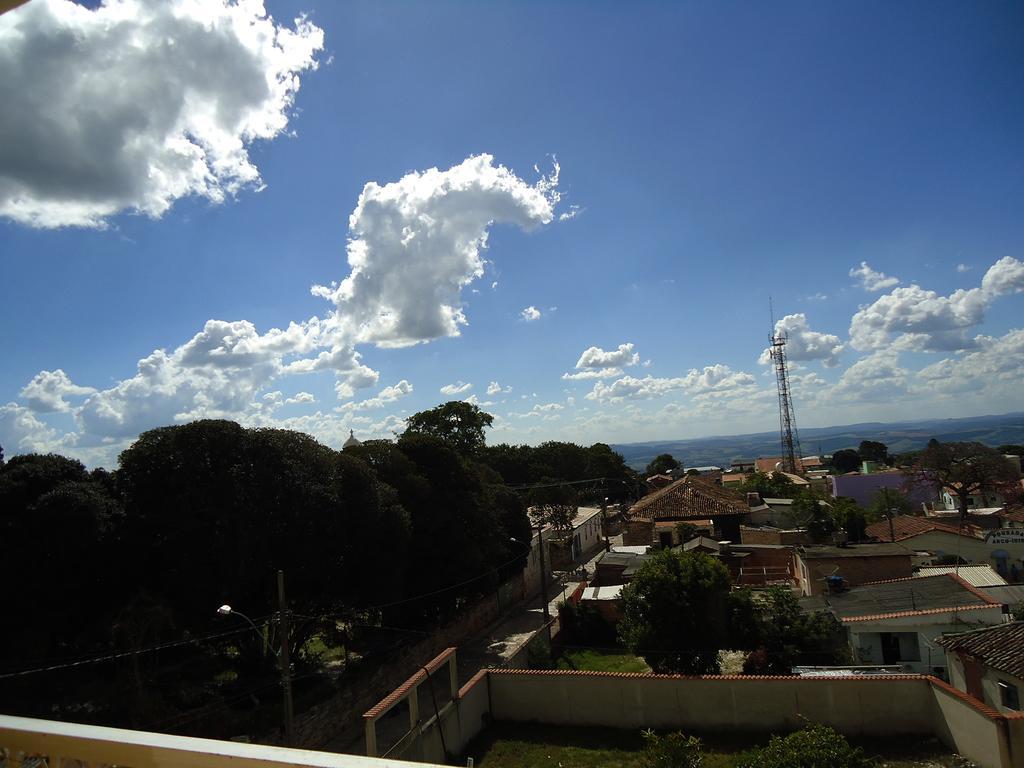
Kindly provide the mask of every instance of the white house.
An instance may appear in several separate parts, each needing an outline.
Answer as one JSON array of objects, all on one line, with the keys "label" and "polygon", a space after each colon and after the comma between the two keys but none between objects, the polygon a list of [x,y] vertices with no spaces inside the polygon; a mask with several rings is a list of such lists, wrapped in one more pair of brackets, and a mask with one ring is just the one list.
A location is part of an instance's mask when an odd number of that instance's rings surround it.
[{"label": "white house", "polygon": [[989,627],[945,636],[937,642],[946,652],[950,681],[955,687],[1001,712],[1016,713],[1021,711],[1024,698],[1024,622],[1014,622],[995,627]]}]

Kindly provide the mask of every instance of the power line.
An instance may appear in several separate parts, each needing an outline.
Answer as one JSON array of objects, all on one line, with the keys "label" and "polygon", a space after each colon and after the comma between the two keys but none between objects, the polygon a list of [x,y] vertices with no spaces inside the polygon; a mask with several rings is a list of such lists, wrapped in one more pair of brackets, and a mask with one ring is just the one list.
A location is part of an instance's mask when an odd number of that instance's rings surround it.
[{"label": "power line", "polygon": [[[63,670],[96,663],[100,663],[144,654],[160,650],[203,642],[251,631],[251,627],[246,626],[237,629],[197,638],[192,638],[160,644],[140,649],[84,659],[78,661],[0,674],[0,680],[8,679],[46,672]],[[269,617],[264,616],[256,621]]]}]

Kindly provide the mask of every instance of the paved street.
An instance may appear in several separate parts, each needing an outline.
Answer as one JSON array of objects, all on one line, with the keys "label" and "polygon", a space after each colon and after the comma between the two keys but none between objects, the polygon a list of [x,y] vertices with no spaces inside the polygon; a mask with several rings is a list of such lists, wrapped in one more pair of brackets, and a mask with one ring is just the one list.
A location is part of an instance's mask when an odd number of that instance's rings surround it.
[{"label": "paved street", "polygon": [[[514,610],[459,647],[456,656],[460,686],[466,682],[481,669],[499,667],[506,663],[527,640],[543,626],[543,599],[537,595],[526,604]],[[406,706],[400,706],[378,723],[378,746],[382,752],[401,737],[407,729],[408,719]],[[324,750],[354,754],[365,754],[365,735],[361,732],[343,735],[325,746]],[[580,582],[568,579],[564,581],[553,581],[549,589],[549,612],[552,617],[557,617],[557,606],[574,591]],[[423,720],[432,716],[434,707],[429,684],[419,686],[419,711]],[[438,707],[447,702],[447,673],[434,678]],[[603,552],[603,547],[586,564],[587,572],[592,578],[596,561]],[[621,543],[621,536],[611,538],[611,545]]]}]

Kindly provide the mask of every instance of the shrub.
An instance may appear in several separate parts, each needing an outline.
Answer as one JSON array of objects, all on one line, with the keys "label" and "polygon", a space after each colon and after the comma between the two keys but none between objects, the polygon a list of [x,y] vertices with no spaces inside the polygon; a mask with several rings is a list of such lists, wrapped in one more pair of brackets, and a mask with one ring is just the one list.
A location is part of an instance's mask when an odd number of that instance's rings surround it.
[{"label": "shrub", "polygon": [[863,750],[854,747],[840,734],[830,727],[819,724],[811,724],[784,737],[774,735],[767,746],[751,750],[740,756],[736,763],[736,768],[870,768],[875,762],[864,755]]},{"label": "shrub", "polygon": [[642,765],[646,768],[699,768],[702,762],[701,748],[702,744],[700,739],[692,736],[688,737],[678,731],[661,736],[657,735],[653,730],[649,729],[642,732],[645,747]]}]

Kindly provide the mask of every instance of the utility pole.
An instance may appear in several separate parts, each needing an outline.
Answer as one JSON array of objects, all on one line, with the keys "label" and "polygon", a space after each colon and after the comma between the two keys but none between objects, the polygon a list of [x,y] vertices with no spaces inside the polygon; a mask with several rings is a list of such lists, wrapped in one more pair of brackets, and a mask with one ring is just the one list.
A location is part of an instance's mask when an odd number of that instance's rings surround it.
[{"label": "utility pole", "polygon": [[293,709],[292,689],[289,656],[288,613],[286,605],[285,593],[284,574],[282,570],[278,570],[277,577],[279,612],[280,648],[279,663],[283,702],[284,724],[284,738],[286,746],[294,746],[293,719],[294,714]]}]

